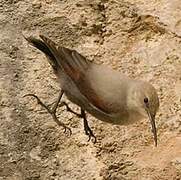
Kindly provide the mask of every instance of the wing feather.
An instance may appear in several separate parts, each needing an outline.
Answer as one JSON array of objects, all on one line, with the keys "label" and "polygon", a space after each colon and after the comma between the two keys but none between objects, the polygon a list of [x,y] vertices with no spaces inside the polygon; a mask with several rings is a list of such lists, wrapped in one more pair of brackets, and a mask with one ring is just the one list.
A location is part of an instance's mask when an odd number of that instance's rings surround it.
[{"label": "wing feather", "polygon": [[88,60],[83,56],[76,51],[63,47],[59,47],[57,48],[55,44],[49,39],[42,35],[41,34],[41,38],[50,50],[56,59],[58,64],[62,67],[65,73],[70,77],[77,87],[81,93],[82,94],[88,99],[90,103],[105,113],[111,113],[110,109],[107,106],[103,99],[101,99],[100,95],[99,97],[89,82],[89,80],[86,75],[89,68],[91,68],[92,62]]}]

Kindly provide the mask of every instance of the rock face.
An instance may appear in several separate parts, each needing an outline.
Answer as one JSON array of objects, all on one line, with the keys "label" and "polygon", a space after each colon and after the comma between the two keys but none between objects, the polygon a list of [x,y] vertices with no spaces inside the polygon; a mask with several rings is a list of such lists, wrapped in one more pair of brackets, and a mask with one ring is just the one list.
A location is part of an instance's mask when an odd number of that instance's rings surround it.
[{"label": "rock face", "polygon": [[[90,180],[116,180],[129,179],[133,180],[172,179],[181,179],[181,55],[181,0],[156,0],[152,1],[146,0],[127,0],[123,1],[113,0],[89,0],[85,1],[77,0],[55,0],[34,1],[24,0],[1,0],[0,5],[0,179],[15,180],[77,180],[85,179]],[[61,45],[76,49],[88,58],[97,62],[107,64],[132,77],[149,81],[157,88],[160,100],[160,109],[156,118],[159,142],[155,149],[148,119],[143,120],[133,125],[127,126],[114,126],[99,121],[88,115],[89,123],[98,139],[98,144],[87,143],[87,138],[83,131],[82,121],[66,111],[62,108],[58,109],[59,118],[72,128],[73,133],[71,137],[67,137],[61,128],[57,126],[47,112],[38,105],[36,101],[29,98],[22,98],[25,93],[35,93],[47,104],[52,102],[58,97],[59,87],[51,68],[42,53],[29,46],[21,34],[38,36],[39,32],[46,35]],[[70,104],[74,110],[80,111],[75,105]]]}]

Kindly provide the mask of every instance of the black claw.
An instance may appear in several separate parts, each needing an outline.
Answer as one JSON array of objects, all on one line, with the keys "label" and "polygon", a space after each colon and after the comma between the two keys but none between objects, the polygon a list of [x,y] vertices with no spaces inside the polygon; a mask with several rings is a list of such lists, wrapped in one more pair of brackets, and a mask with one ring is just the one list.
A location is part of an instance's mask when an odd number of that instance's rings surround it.
[{"label": "black claw", "polygon": [[95,139],[91,141],[94,143],[96,143],[97,142],[96,137],[93,133],[91,129],[90,128],[86,128],[88,129],[85,129],[85,134],[88,135],[88,142],[92,139],[90,138]]},{"label": "black claw", "polygon": [[31,96],[37,99],[38,101],[39,98],[34,94],[25,94],[23,97]]},{"label": "black claw", "polygon": [[92,142],[95,144],[97,141],[96,137],[93,133],[87,134],[89,133],[85,134],[88,135],[88,143],[92,138]]},{"label": "black claw", "polygon": [[72,134],[72,131],[69,127],[68,129],[69,131],[69,136],[73,135]]},{"label": "black claw", "polygon": [[64,133],[66,133],[66,129],[68,128],[64,127]]},{"label": "black claw", "polygon": [[91,137],[92,136],[88,135],[88,143],[90,141]]},{"label": "black claw", "polygon": [[35,98],[37,100],[38,104],[41,104],[43,106],[44,105],[41,101],[39,97],[34,94],[27,94],[22,97],[25,97],[30,96],[31,98],[31,96]]},{"label": "black claw", "polygon": [[94,136],[93,135],[94,140],[92,142],[95,144],[97,142],[97,138]]},{"label": "black claw", "polygon": [[[67,134],[65,133],[69,134],[69,138],[72,134],[72,130],[68,127],[64,127],[64,133]],[[69,132],[70,133],[67,133],[67,129]]]}]

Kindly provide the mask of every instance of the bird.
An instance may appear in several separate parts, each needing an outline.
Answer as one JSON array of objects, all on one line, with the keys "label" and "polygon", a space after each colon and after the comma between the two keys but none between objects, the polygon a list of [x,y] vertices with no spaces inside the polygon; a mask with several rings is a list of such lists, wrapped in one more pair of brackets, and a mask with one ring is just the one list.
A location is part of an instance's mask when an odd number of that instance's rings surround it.
[{"label": "bird", "polygon": [[[34,94],[28,94],[24,96],[34,96],[42,106],[52,115],[54,119],[59,125],[64,127],[66,132],[67,126],[56,117],[56,110],[60,102],[61,106],[66,106],[67,110],[77,115],[78,117],[83,118],[85,134],[90,138],[94,138],[96,142],[95,136],[88,124],[86,113],[90,114],[99,120],[116,125],[127,125],[132,124],[144,118],[148,118],[151,124],[151,128],[155,144],[157,147],[157,130],[155,121],[155,117],[159,107],[159,98],[156,89],[148,82],[142,80],[134,79],[123,74],[119,71],[113,69],[109,66],[104,64],[97,64],[93,61],[91,61],[75,50],[58,45],[49,38],[43,35],[39,35],[39,39],[32,36],[25,38],[30,44],[45,54],[50,65],[51,65],[60,85],[60,94],[55,104],[52,109],[47,106]],[[81,113],[74,112],[65,102],[61,101],[63,94],[73,103],[80,107]]]}]

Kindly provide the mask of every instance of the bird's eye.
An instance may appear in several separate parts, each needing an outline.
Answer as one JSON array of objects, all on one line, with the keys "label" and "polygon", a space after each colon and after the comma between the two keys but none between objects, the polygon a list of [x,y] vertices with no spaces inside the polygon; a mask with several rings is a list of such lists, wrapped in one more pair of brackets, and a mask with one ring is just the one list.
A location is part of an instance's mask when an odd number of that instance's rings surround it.
[{"label": "bird's eye", "polygon": [[144,103],[147,104],[148,102],[148,98],[146,98],[148,97],[144,98]]}]

